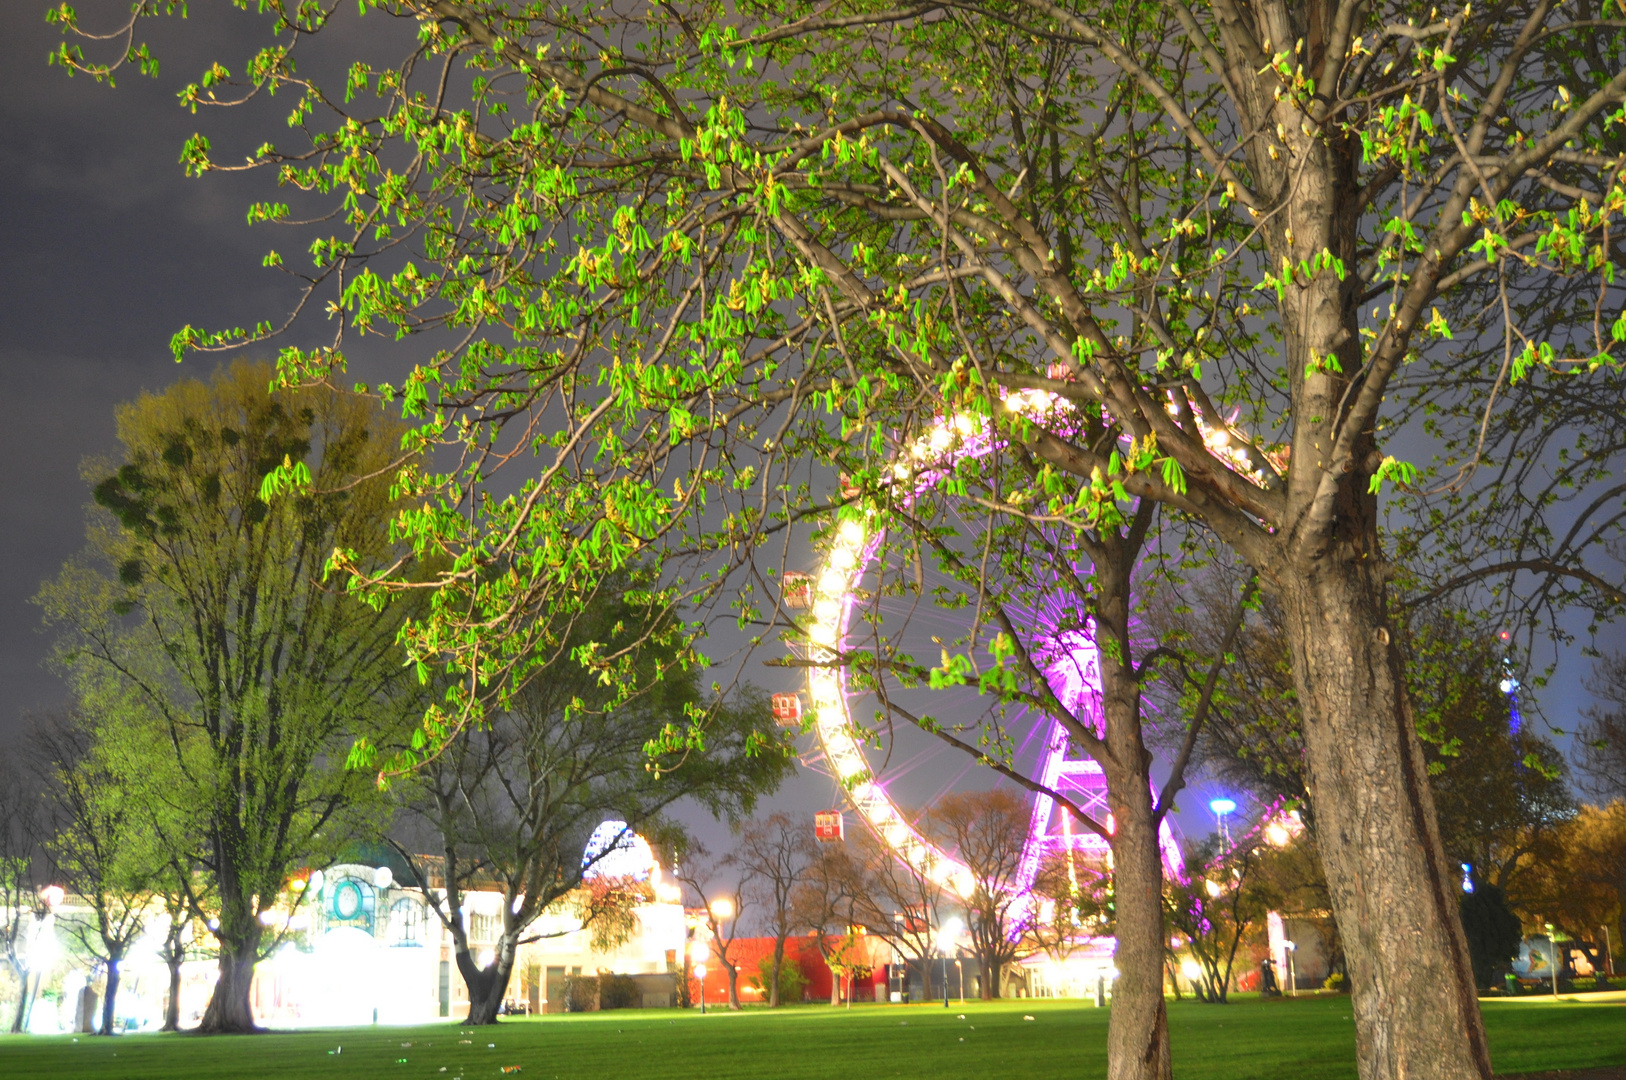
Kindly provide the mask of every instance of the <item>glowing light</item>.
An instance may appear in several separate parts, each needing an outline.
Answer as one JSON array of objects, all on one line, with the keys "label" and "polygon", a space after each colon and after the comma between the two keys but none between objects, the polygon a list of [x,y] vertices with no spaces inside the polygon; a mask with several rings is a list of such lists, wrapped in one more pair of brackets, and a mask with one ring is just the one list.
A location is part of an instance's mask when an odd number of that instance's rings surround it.
[{"label": "glowing light", "polygon": [[694,965],[693,970],[697,980],[703,981],[707,973],[707,968],[706,964],[702,962]]},{"label": "glowing light", "polygon": [[646,840],[634,832],[625,821],[607,820],[600,824],[590,836],[582,857],[585,880],[604,876],[629,878],[640,881],[648,880],[656,864],[653,852]]},{"label": "glowing light", "polygon": [[1200,965],[1194,960],[1187,959],[1181,963],[1181,972],[1190,980],[1194,981],[1200,979],[1202,975],[1202,970]]},{"label": "glowing light", "polygon": [[1205,881],[1205,889],[1210,898],[1217,899],[1223,894],[1223,886],[1210,879]]},{"label": "glowing light", "polygon": [[939,953],[947,955],[956,948],[957,944],[965,929],[965,925],[962,919],[956,916],[948,919],[940,926],[936,938],[936,948]]},{"label": "glowing light", "polygon": [[[907,823],[872,775],[848,709],[845,672],[836,661],[846,637],[857,581],[880,547],[880,537],[873,531],[874,512],[851,506],[837,524],[823,564],[811,582],[811,617],[805,625],[809,702],[813,725],[830,767],[865,822],[913,872],[965,899],[975,886],[975,878],[964,866],[923,838]],[[939,421],[901,452],[889,472],[895,484],[912,496],[931,487],[957,459],[980,457],[994,448],[994,438],[985,418],[965,412]],[[1075,632],[1058,641],[1046,673],[1063,702],[1074,708],[1090,694],[1100,694],[1094,643],[1085,632]],[[1025,844],[1014,891],[1024,893],[1031,887],[1045,842],[1043,823],[1048,821],[1054,800],[1042,795],[1035,800],[1035,823]],[[1039,417],[1063,417],[1072,404],[1043,390],[1006,393],[1006,408]],[[1198,422],[1215,456],[1224,458],[1245,475],[1258,478],[1242,445],[1202,417]],[[1066,762],[1066,732],[1056,723],[1042,771],[1056,781],[1063,767],[1086,766],[1086,762]],[[1183,860],[1167,820],[1159,829],[1159,843],[1172,875],[1183,879]],[[1087,846],[1100,838],[1079,837]]]},{"label": "glowing light", "polygon": [[65,899],[65,891],[61,886],[50,885],[40,889],[39,896],[48,911],[54,911]]},{"label": "glowing light", "polygon": [[728,921],[734,917],[735,912],[734,905],[731,899],[727,897],[719,897],[711,902],[709,908],[713,918],[720,922]]},{"label": "glowing light", "polygon": [[1210,810],[1217,815],[1224,815],[1234,812],[1237,804],[1232,800],[1228,798],[1217,798],[1209,802]]},{"label": "glowing light", "polygon": [[1285,847],[1292,838],[1288,828],[1278,820],[1269,824],[1265,830],[1266,839],[1273,847]]},{"label": "glowing light", "polygon": [[382,890],[390,888],[394,881],[392,872],[390,867],[377,867],[374,873],[373,880],[374,886],[378,889]]}]

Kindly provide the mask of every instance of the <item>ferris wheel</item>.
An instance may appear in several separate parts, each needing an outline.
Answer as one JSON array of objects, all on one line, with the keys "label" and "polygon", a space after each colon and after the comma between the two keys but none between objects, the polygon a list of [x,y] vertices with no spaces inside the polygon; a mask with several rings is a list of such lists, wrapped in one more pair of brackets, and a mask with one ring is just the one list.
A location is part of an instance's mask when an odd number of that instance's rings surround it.
[{"label": "ferris wheel", "polygon": [[[889,850],[919,876],[965,899],[977,883],[971,869],[917,831],[888,791],[885,778],[870,759],[854,717],[847,670],[837,661],[845,653],[862,580],[874,567],[885,536],[874,513],[844,518],[834,528],[820,567],[811,575],[785,575],[787,605],[809,609],[806,630],[807,687],[813,729],[830,770],[861,820]],[[1074,749],[1060,720],[1030,713],[1024,721],[1043,736],[1033,777],[1046,792],[1034,797],[1032,818],[1012,890],[1027,893],[1046,855],[1071,852],[1103,865],[1110,863],[1110,842],[1092,830],[1075,827],[1075,817],[1048,793],[1057,793],[1097,821],[1111,826],[1105,777],[1099,764]],[[899,456],[893,467],[893,479],[921,490],[935,483],[958,457],[985,455],[990,444],[976,419],[943,418]],[[1098,654],[1092,639],[1072,632],[1055,648],[1045,676],[1057,698],[1088,723],[1093,714],[1099,728],[1100,691]],[[1056,399],[1039,391],[1024,391],[1007,398],[1008,407],[1036,412],[1057,407]],[[1166,868],[1177,875],[1182,871],[1179,847],[1166,819],[1159,827]],[[781,720],[799,720],[799,698],[774,705]]]}]

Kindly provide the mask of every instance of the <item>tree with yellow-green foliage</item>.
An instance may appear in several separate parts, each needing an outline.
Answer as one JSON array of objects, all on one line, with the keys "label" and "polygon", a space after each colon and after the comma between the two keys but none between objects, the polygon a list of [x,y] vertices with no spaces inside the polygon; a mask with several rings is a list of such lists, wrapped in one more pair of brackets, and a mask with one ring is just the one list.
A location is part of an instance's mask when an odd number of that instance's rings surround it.
[{"label": "tree with yellow-green foliage", "polygon": [[[323,858],[381,808],[372,775],[345,768],[347,755],[358,739],[391,745],[425,704],[396,639],[409,598],[373,608],[328,582],[323,568],[335,548],[380,571],[400,557],[389,528],[398,509],[391,484],[402,459],[400,423],[387,419],[374,401],[320,387],[271,393],[269,367],[238,362],[205,381],[188,380],[120,407],[117,414],[120,459],[86,467],[98,508],[90,514],[90,547],[43,588],[38,598],[60,639],[60,655],[95,726],[96,754],[131,800],[147,807],[183,867],[201,867],[216,898],[220,973],[201,1028],[211,1032],[254,1030],[249,994],[255,964],[278,939],[259,918],[276,903],[292,871]],[[310,480],[297,497],[263,500],[262,480],[281,464]]]},{"label": "tree with yellow-green foliage", "polygon": [[[332,314],[332,338],[282,355],[290,384],[336,377],[356,334],[395,335],[397,366],[382,389],[459,468],[414,474],[409,530],[419,550],[452,555],[412,650],[457,675],[454,707],[424,718],[432,749],[523,685],[532,640],[594,580],[659,552],[671,603],[716,601],[759,629],[791,622],[762,599],[751,558],[797,525],[867,520],[898,530],[920,508],[897,454],[953,415],[989,450],[945,468],[938,492],[971,519],[1052,522],[1104,574],[1127,570],[1153,512],[1195,520],[1235,552],[1280,607],[1333,904],[1346,931],[1361,1077],[1488,1078],[1491,1066],[1389,605],[1392,551],[1380,524],[1386,489],[1427,486],[1393,433],[1422,416],[1449,491],[1489,508],[1479,517],[1449,502],[1438,513],[1477,525],[1448,576],[1538,574],[1544,593],[1618,608],[1623,591],[1590,570],[1544,491],[1506,483],[1529,444],[1497,419],[1533,383],[1567,382],[1577,400],[1616,385],[1626,334],[1615,271],[1626,190],[1620,159],[1626,23],[1591,1],[1217,0],[764,3],[363,0],[363,14],[404,28],[393,60],[358,55],[337,26],[352,8],[267,0],[265,41],[245,67],[214,63],[181,96],[186,108],[285,107],[296,144],[261,144],[246,167],[275,173],[288,197],[252,206],[251,222],[321,221],[304,268],[273,250],[264,261],[302,278],[301,310]],[[1120,873],[1142,878],[1118,897],[1123,970],[1109,1034],[1109,1076],[1145,1080],[1171,1075],[1158,968],[1164,939],[1156,911],[1156,812],[1139,780],[1138,679],[1111,588],[1091,616],[1114,623],[1103,673],[1109,740],[1074,716],[1067,731],[1112,773]],[[97,77],[155,63],[137,24],[178,4],[138,0],[104,59],[65,4],[50,14],[69,33],[54,60]],[[975,615],[964,640],[945,641],[941,676],[996,684],[1034,666],[1014,633],[982,634]],[[290,325],[298,313],[251,328],[181,329],[175,350],[239,348]],[[1587,439],[1563,437],[1540,460],[1580,454],[1584,483],[1609,475]],[[201,131],[181,151],[189,172],[232,169]],[[361,589],[416,588],[342,557]],[[1579,537],[1618,535],[1613,512],[1601,509]],[[504,463],[524,463],[523,482],[493,476]]]}]

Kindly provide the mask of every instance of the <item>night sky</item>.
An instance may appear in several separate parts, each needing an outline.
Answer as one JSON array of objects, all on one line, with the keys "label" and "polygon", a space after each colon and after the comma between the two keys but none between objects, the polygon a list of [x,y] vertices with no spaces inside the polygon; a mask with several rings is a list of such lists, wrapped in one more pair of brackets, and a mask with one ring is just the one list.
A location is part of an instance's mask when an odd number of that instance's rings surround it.
[{"label": "night sky", "polygon": [[[112,453],[114,404],[204,369],[201,364],[175,365],[166,354],[169,335],[188,322],[241,321],[283,302],[277,281],[256,265],[263,242],[244,225],[245,183],[186,180],[176,162],[180,145],[199,121],[175,105],[175,91],[219,45],[240,57],[244,49],[230,46],[228,20],[193,17],[162,51],[162,78],[124,77],[114,91],[45,64],[59,37],[36,0],[7,0],[7,30],[0,43],[0,282],[0,358],[5,380],[0,406],[0,657],[0,725],[14,725],[22,713],[60,703],[66,691],[44,665],[49,645],[30,597],[83,542],[83,509],[90,496],[78,473],[83,457]],[[115,16],[119,8],[99,3],[84,12],[86,19]]]},{"label": "night sky", "polygon": [[[293,294],[284,277],[258,264],[273,245],[292,257],[304,244],[244,223],[249,201],[277,196],[269,174],[186,179],[177,161],[182,142],[196,130],[210,134],[219,157],[239,156],[261,140],[291,137],[281,120],[290,102],[285,96],[224,115],[191,115],[177,106],[175,93],[215,58],[240,72],[264,20],[221,3],[195,3],[188,21],[149,20],[144,28],[163,66],[156,80],[125,70],[115,90],[47,66],[46,57],[61,38],[44,20],[45,0],[5,0],[6,30],[0,45],[0,372],[0,747],[28,713],[64,702],[65,686],[44,664],[50,647],[30,597],[83,542],[83,512],[90,495],[79,474],[81,459],[114,451],[113,406],[182,377],[207,375],[219,361],[209,357],[174,364],[166,347],[171,334],[188,323],[215,328],[282,316]],[[1569,727],[1588,697],[1580,683],[1591,665],[1571,650],[1543,704],[1550,720]],[[407,28],[377,16],[356,20],[352,7],[341,32],[350,47],[388,48]],[[835,797],[828,778],[806,775],[789,784],[776,802],[805,813]],[[126,3],[95,0],[80,6],[82,26],[108,27],[129,9]],[[401,370],[410,358],[377,345],[355,354],[361,365]],[[301,333],[318,335],[328,329],[318,316]],[[1186,831],[1206,831],[1206,823],[1185,821]],[[963,765],[945,760],[942,767],[958,775]]]}]

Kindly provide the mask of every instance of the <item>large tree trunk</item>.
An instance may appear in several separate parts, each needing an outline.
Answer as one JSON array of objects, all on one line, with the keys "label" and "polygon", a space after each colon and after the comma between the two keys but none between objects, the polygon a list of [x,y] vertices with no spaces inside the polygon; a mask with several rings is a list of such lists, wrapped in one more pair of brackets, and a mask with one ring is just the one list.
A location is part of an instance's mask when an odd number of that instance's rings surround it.
[{"label": "large tree trunk", "polygon": [[256,934],[249,939],[230,943],[222,940],[219,962],[219,974],[208,1005],[198,1029],[202,1033],[254,1033],[262,1030],[255,1024],[251,1004],[251,994],[254,971],[258,958],[258,938]]},{"label": "large tree trunk", "polygon": [[1112,544],[1095,570],[1097,582],[1096,636],[1101,684],[1105,753],[1101,762],[1114,822],[1112,844],[1116,939],[1115,965],[1120,972],[1114,986],[1108,1033],[1108,1080],[1170,1080],[1172,1071],[1162,979],[1165,939],[1163,904],[1163,872],[1149,771],[1151,757],[1142,735],[1140,686],[1133,671],[1129,626],[1130,562],[1138,552],[1123,544]]},{"label": "large tree trunk", "polygon": [[933,1000],[933,986],[931,972],[932,963],[930,955],[923,953],[919,961],[922,975],[922,985],[923,989],[922,1000],[927,1001]]},{"label": "large tree trunk", "polygon": [[741,1011],[738,990],[738,965],[720,959],[727,976],[727,985],[728,1007],[731,1011]]},{"label": "large tree trunk", "polygon": [[776,941],[771,970],[771,983],[768,993],[768,1007],[777,1007],[780,1003],[780,977],[783,965],[785,942],[785,938],[778,938]]},{"label": "large tree trunk", "polygon": [[165,960],[169,978],[169,989],[165,1004],[165,1012],[161,1031],[179,1031],[179,997],[181,989],[181,971],[184,955],[180,942],[176,941],[175,947],[166,954]]},{"label": "large tree trunk", "polygon": [[102,1008],[102,1020],[99,1034],[107,1036],[114,1035],[115,1005],[120,983],[119,957],[110,957],[107,966],[106,985]]},{"label": "large tree trunk", "polygon": [[9,1029],[10,1034],[19,1034],[23,1032],[27,1014],[27,1009],[29,998],[29,976],[27,970],[15,965],[7,965],[12,967],[12,971],[18,983],[19,991],[15,1009]]},{"label": "large tree trunk", "polygon": [[1163,872],[1157,829],[1153,819],[1149,780],[1138,769],[1119,783],[1110,783],[1108,796],[1113,809],[1115,828],[1112,840],[1116,946],[1114,962],[1120,973],[1114,985],[1108,1032],[1108,1080],[1167,1080],[1172,1075],[1166,1007],[1163,991],[1163,964],[1166,938],[1162,904]]},{"label": "large tree trunk", "polygon": [[[253,977],[264,929],[259,920],[258,905],[244,886],[240,871],[227,856],[222,855],[217,880],[220,901],[219,922],[215,935],[219,943],[219,974],[198,1030],[201,1034],[260,1032],[253,1018],[251,1000]],[[232,841],[216,840],[217,849],[229,852],[238,849],[241,838]]]},{"label": "large tree trunk", "polygon": [[1316,834],[1338,925],[1344,937],[1352,992],[1359,1071],[1362,1080],[1442,1079],[1481,1080],[1492,1075],[1466,944],[1457,913],[1455,877],[1446,865],[1423,758],[1404,685],[1401,660],[1384,616],[1384,584],[1380,562],[1336,545],[1281,586],[1302,713],[1309,793],[1315,810]]},{"label": "large tree trunk", "polygon": [[516,949],[513,941],[505,939],[501,942],[491,965],[480,969],[466,947],[458,949],[456,955],[458,967],[467,987],[470,1004],[470,1010],[466,1023],[471,1026],[497,1024],[499,1011],[504,1000],[515,962]]}]

